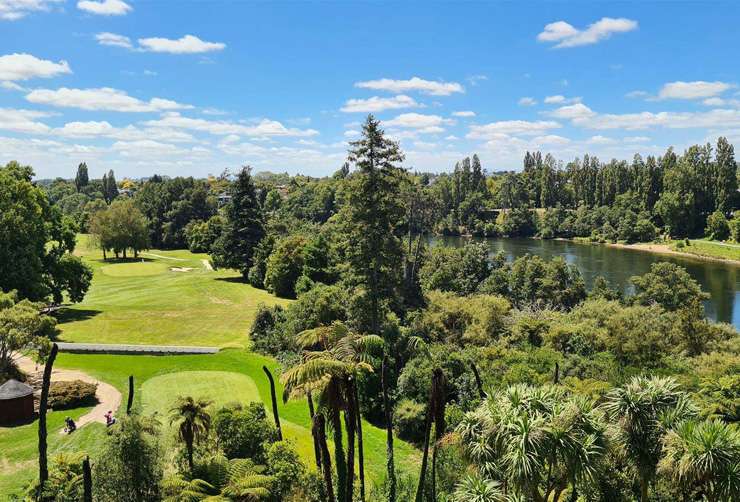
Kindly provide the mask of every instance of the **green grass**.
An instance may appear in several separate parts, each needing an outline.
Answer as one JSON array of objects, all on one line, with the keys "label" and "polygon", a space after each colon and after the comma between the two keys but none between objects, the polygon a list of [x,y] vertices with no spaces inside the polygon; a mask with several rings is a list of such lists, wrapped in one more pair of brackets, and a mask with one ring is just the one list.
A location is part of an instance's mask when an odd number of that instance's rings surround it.
[{"label": "green grass", "polygon": [[[158,251],[140,257],[144,262],[104,263],[99,252],[86,248],[83,235],[78,252],[94,269],[93,284],[84,302],[61,312],[59,327],[63,341],[110,343],[143,343],[234,347],[214,355],[154,356],[145,355],[59,354],[55,366],[79,369],[114,386],[121,391],[125,403],[129,374],[135,377],[135,404],[146,415],[157,414],[163,427],[164,441],[171,444],[173,434],[166,415],[178,395],[205,396],[219,405],[227,402],[260,400],[270,405],[270,388],[261,366],[266,365],[278,380],[280,370],[275,360],[248,351],[248,329],[259,302],[270,304],[287,302],[237,281],[238,275],[231,271],[208,272],[200,262],[207,256],[181,251]],[[37,423],[13,428],[0,428],[0,494],[14,493],[23,488],[36,474]],[[61,412],[52,412],[49,416],[49,457],[61,452],[83,451],[94,458],[104,440],[105,428],[102,424],[89,424],[70,436],[59,435],[65,416],[79,417],[90,408]],[[314,466],[309,414],[305,399],[279,404],[281,423],[285,437],[294,441],[298,451],[307,466]],[[383,480],[385,472],[385,430],[363,423],[366,471],[369,482]],[[414,447],[396,439],[396,466],[400,473],[416,472],[421,455]],[[191,272],[171,272],[169,267],[191,267]],[[282,396],[282,386],[277,381],[277,395]]]},{"label": "green grass", "polygon": [[673,241],[671,244],[671,249],[700,256],[740,261],[740,244],[727,243],[723,242],[704,240],[690,240],[690,245],[685,245],[682,247],[678,247],[678,243],[684,241]]},{"label": "green grass", "polygon": [[[59,328],[61,332],[60,340],[69,342],[215,346],[220,347],[246,347],[248,343],[248,329],[259,304],[288,304],[288,300],[280,299],[243,283],[238,273],[231,271],[208,271],[201,262],[209,256],[181,250],[175,251],[154,250],[142,254],[137,261],[117,262],[103,261],[101,251],[89,247],[87,236],[80,236],[77,252],[94,270],[93,283],[83,302],[61,311]],[[174,272],[170,268],[192,268],[190,272]]]}]

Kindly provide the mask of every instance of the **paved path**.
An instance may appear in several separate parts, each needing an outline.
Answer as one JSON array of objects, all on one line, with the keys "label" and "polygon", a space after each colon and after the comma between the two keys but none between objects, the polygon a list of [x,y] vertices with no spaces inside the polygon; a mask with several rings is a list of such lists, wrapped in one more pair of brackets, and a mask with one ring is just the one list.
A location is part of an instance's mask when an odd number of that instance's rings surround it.
[{"label": "paved path", "polygon": [[[116,388],[109,384],[96,379],[85,373],[77,370],[59,369],[53,367],[51,378],[51,382],[60,381],[68,381],[79,380],[97,385],[96,396],[98,403],[91,411],[79,418],[76,422],[77,427],[79,428],[91,422],[95,422],[106,423],[104,415],[109,409],[115,413],[121,402],[121,394]],[[17,361],[19,368],[25,373],[30,375],[39,373],[43,371],[43,366],[36,363],[31,359],[27,357],[19,357]],[[59,433],[64,433],[63,428]]]},{"label": "paved path", "polygon": [[72,343],[58,342],[59,350],[63,352],[82,353],[130,354],[154,354],[158,355],[177,354],[212,354],[217,353],[220,349],[216,347],[178,346],[150,345],[107,344]]}]

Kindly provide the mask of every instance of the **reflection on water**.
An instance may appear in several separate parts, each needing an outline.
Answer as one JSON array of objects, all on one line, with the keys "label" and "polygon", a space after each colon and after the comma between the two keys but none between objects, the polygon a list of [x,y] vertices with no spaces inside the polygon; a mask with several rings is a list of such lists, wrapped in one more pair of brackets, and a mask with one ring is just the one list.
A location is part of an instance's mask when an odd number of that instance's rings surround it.
[{"label": "reflection on water", "polygon": [[[740,267],[733,264],[675,256],[654,254],[650,252],[562,241],[529,239],[500,239],[472,238],[487,244],[493,253],[504,252],[510,261],[527,253],[539,255],[547,259],[558,256],[563,257],[567,262],[578,266],[589,289],[597,276],[602,275],[613,285],[620,288],[626,293],[631,293],[629,282],[630,276],[643,274],[649,271],[651,264],[660,261],[669,261],[683,266],[701,285],[704,290],[710,294],[710,299],[705,302],[707,317],[716,320],[731,323],[740,330]],[[470,239],[461,237],[432,237],[433,245],[461,246]]]}]

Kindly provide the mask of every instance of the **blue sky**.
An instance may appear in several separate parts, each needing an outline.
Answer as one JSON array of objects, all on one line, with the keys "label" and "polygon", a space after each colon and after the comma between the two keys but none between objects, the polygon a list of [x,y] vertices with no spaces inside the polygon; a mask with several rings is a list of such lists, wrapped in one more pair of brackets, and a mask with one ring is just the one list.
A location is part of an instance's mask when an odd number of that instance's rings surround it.
[{"label": "blue sky", "polygon": [[280,2],[87,0],[0,0],[0,163],[14,159],[33,165],[39,177],[72,176],[79,162],[86,161],[94,177],[114,168],[118,178],[159,174],[203,176],[249,163],[256,169],[325,176],[338,168],[346,157],[347,141],[354,139],[365,114],[374,112],[407,153],[406,168],[439,172],[451,169],[455,161],[477,151],[486,170],[519,169],[525,150],[540,149],[565,162],[589,152],[604,160],[662,153],[669,145],[679,149],[725,136],[740,145],[740,78],[737,63],[740,4],[729,2],[568,2],[453,3],[377,2]]}]

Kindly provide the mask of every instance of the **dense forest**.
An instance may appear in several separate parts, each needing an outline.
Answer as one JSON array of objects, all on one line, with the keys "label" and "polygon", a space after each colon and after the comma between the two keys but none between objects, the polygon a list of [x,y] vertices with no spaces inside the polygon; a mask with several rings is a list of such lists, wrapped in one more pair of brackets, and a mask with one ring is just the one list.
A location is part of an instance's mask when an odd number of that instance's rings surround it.
[{"label": "dense forest", "polygon": [[[28,255],[43,253],[47,242],[66,242],[56,262],[71,261],[75,231],[90,233],[107,255],[123,258],[147,248],[184,248],[209,254],[214,267],[239,269],[245,283],[294,300],[286,307],[261,307],[252,326],[243,327],[255,351],[278,358],[287,399],[307,399],[312,411],[317,472],[308,475],[293,452],[269,448],[272,430],[263,409],[221,409],[213,420],[223,459],[217,466],[208,454],[214,443],[193,441],[193,435],[206,429],[203,403],[183,402],[181,416],[190,416],[178,477],[162,479],[155,466],[145,418],[126,419],[118,441],[108,444],[110,472],[125,480],[116,459],[127,457],[122,444],[141,449],[141,473],[151,491],[132,500],[208,500],[205,485],[216,486],[227,500],[552,501],[738,500],[740,491],[740,337],[732,326],[707,321],[702,303],[707,295],[681,266],[656,263],[649,273],[630,279],[635,293],[626,297],[601,277],[588,291],[578,270],[564,261],[527,255],[510,262],[473,241],[460,248],[428,247],[428,234],[584,238],[599,242],[636,242],[668,237],[706,236],[717,240],[740,239],[738,173],[732,146],[722,137],[715,146],[692,146],[683,153],[604,163],[588,154],[565,165],[540,152],[526,153],[522,171],[487,173],[476,155],[461,160],[449,174],[413,173],[403,168],[404,155],[371,115],[363,126],[361,138],[351,143],[347,163],[325,179],[252,172],[249,167],[203,180],[161,177],[117,182],[112,170],[101,180],[89,180],[86,165],[79,165],[75,179],[35,182],[32,204],[40,204],[62,237],[44,236]],[[0,249],[0,290],[20,292],[0,313],[0,317],[33,301],[60,302],[62,293],[81,300],[91,280],[83,264],[66,266],[81,273],[82,281],[50,279],[40,267],[32,289],[25,273],[10,274],[8,256],[19,248]],[[361,417],[387,430],[386,481],[380,486],[365,486]],[[398,475],[393,454],[394,437],[416,444],[423,457],[417,473]],[[14,164],[0,170],[0,190],[30,191],[30,170]],[[241,498],[236,494],[247,471],[255,489]],[[97,489],[108,495],[119,489],[112,481]],[[247,448],[232,456],[226,449]],[[246,467],[233,459],[251,459]]]}]

